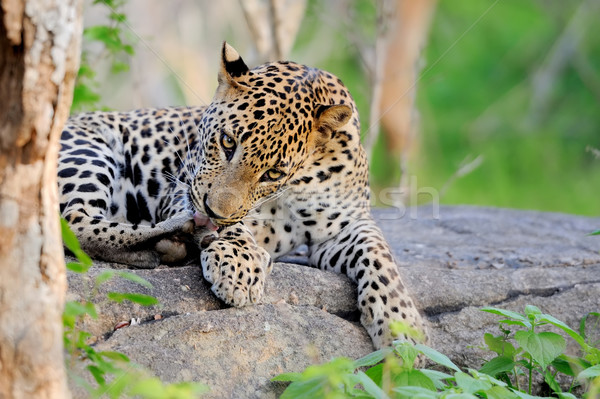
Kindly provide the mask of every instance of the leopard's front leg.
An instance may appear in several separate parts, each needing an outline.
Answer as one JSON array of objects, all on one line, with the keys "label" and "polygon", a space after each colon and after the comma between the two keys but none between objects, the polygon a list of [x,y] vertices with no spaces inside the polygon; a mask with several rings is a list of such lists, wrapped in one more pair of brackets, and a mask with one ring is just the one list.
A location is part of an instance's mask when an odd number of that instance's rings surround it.
[{"label": "leopard's front leg", "polygon": [[206,280],[212,284],[211,289],[215,295],[229,305],[240,307],[250,304],[258,303],[263,296],[266,277],[272,271],[272,260],[267,251],[257,245],[253,236],[243,223],[238,223],[223,229],[219,234],[219,237],[202,245],[201,260],[203,274]]},{"label": "leopard's front leg", "polygon": [[[320,268],[346,274],[358,284],[358,307],[361,313],[361,322],[368,332],[376,348],[390,345],[393,339],[408,340],[414,342],[420,340],[408,334],[393,335],[389,328],[392,321],[402,321],[422,334],[426,334],[426,328],[422,318],[401,278],[398,268],[393,259],[389,246],[380,230],[370,216],[366,215],[363,219],[358,219],[350,223],[335,236],[328,240],[311,247],[310,264]],[[422,340],[428,339],[423,335]]]}]

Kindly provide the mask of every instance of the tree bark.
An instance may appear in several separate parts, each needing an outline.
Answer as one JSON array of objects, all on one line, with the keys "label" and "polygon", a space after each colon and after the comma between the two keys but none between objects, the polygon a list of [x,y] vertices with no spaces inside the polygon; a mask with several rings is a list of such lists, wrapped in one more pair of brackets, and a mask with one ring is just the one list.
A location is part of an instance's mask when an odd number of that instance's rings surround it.
[{"label": "tree bark", "polygon": [[68,115],[79,58],[81,31],[81,0],[0,0],[0,360],[0,399],[19,398],[69,398],[63,359],[62,318],[66,289],[66,280],[59,222],[56,171],[58,140],[62,127]]},{"label": "tree bark", "polygon": [[387,58],[385,63],[381,104],[381,121],[387,145],[391,153],[402,158],[408,158],[414,149],[416,139],[415,124],[415,115],[416,111],[414,107],[418,77],[421,67],[421,52],[426,40],[430,23],[436,4],[436,0],[397,0],[395,13],[388,39]]}]

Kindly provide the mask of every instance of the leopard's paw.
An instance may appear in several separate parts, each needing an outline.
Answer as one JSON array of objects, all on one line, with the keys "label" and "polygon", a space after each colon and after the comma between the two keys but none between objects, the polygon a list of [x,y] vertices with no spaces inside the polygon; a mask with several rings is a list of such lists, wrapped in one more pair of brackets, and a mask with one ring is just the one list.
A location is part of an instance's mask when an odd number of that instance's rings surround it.
[{"label": "leopard's paw", "polygon": [[[409,341],[414,343],[427,341],[426,328],[422,318],[410,297],[397,289],[383,290],[376,283],[365,283],[359,291],[359,301],[358,305],[361,312],[361,322],[371,337],[374,345],[377,349],[391,345],[394,340]],[[391,324],[396,321],[402,324],[394,328],[390,328]]]},{"label": "leopard's paw", "polygon": [[211,289],[216,296],[228,304],[237,307],[258,303],[263,296],[265,280],[272,268],[272,261],[270,255],[262,248],[250,242],[239,246],[239,242],[220,239],[205,243],[206,247],[201,250],[201,261],[203,274],[206,280],[212,284]]},{"label": "leopard's paw", "polygon": [[161,263],[168,263],[166,264],[181,262],[186,258],[188,252],[187,250],[186,243],[176,237],[162,239],[156,243],[155,248],[159,256]]},{"label": "leopard's paw", "polygon": [[196,258],[196,260],[199,253],[200,243],[206,238],[214,235],[213,231],[204,227],[196,227],[193,220],[186,220],[179,228],[157,242],[154,249],[157,253],[161,263],[166,264],[180,263],[187,259]]}]

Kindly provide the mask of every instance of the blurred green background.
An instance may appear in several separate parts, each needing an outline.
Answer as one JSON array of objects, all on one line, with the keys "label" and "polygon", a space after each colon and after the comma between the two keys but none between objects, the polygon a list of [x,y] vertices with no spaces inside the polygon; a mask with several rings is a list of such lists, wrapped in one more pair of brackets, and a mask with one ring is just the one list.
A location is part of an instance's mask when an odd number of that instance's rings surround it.
[{"label": "blurred green background", "polygon": [[[446,0],[438,3],[424,52],[424,62],[417,88],[417,107],[420,113],[420,145],[410,172],[417,177],[418,187],[432,187],[442,192],[441,202],[447,204],[471,204],[555,211],[587,215],[600,215],[600,159],[594,156],[593,148],[600,149],[600,35],[592,33],[597,30],[597,14],[582,12],[575,16],[581,1],[537,1],[507,0],[496,2],[477,0]],[[350,87],[359,105],[364,130],[368,120],[368,85],[353,46],[342,46],[322,66],[341,76]],[[372,185],[379,187],[396,183],[399,172],[390,170],[390,161],[384,155],[385,143],[380,139],[372,163]],[[319,6],[312,2],[296,47],[319,40],[311,23],[319,23]],[[536,92],[535,74],[547,68],[552,56],[566,58],[549,79],[547,91]],[[465,160],[474,160],[479,155],[483,160],[479,167],[455,181],[452,177]],[[373,2],[358,2],[366,27],[375,15]],[[581,37],[573,48],[557,48],[573,28]],[[339,32],[339,41],[343,42],[344,32]]]},{"label": "blurred green background", "polygon": [[[417,83],[416,107],[419,114],[418,145],[408,169],[419,187],[436,189],[443,204],[469,204],[543,210],[600,216],[600,135],[600,36],[596,31],[600,1],[532,0],[439,0],[437,4],[422,56],[422,67]],[[116,108],[206,103],[214,89],[219,43],[223,39],[233,43],[250,66],[257,64],[238,2],[176,1],[166,14],[165,3],[159,1],[150,6],[129,0],[127,14],[131,19],[132,40],[136,42],[136,55],[132,64],[133,88],[127,88],[127,78],[118,78],[113,86],[102,87],[104,103]],[[349,87],[358,105],[364,130],[368,128],[371,85],[355,38],[371,44],[377,31],[376,7],[381,2],[373,0],[309,0],[290,58],[295,61],[323,68],[339,76]],[[384,138],[380,138],[372,158],[372,183],[375,191],[398,184],[401,169],[386,155]],[[478,157],[481,161],[478,167],[461,177],[456,176],[462,165]],[[166,87],[161,90],[141,92],[141,88],[159,83]],[[163,74],[157,68],[144,77],[143,68],[153,63],[159,65]],[[135,58],[145,51],[150,55],[136,64]],[[431,196],[421,196],[419,202],[431,201]],[[197,24],[198,28],[190,34],[189,24]],[[134,92],[133,100],[129,99],[124,92]],[[177,34],[166,32],[174,27]]]},{"label": "blurred green background", "polygon": [[[479,168],[455,182],[442,200],[447,203],[465,203],[535,209],[593,215],[600,215],[600,161],[587,148],[600,148],[600,35],[594,34],[598,14],[584,15],[578,28],[584,30],[580,43],[553,78],[545,98],[537,100],[534,95],[534,75],[552,52],[581,2],[575,1],[534,2],[522,1],[501,1],[421,80],[418,105],[422,113],[423,143],[419,167],[424,185],[440,186],[467,154],[483,155],[484,161]],[[436,60],[464,30],[466,25],[483,12],[488,2],[476,1],[444,1],[439,4],[426,53],[427,61]]]}]

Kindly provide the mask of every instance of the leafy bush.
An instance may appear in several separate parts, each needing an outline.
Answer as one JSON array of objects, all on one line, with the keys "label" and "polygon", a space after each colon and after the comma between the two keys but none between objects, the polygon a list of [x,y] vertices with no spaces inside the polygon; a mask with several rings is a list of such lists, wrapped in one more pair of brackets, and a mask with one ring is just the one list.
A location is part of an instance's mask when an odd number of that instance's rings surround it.
[{"label": "leafy bush", "polygon": [[[83,37],[86,43],[99,43],[103,49],[98,58],[110,59],[110,74],[117,74],[129,70],[129,64],[122,60],[135,54],[134,47],[124,37],[124,27],[129,25],[126,14],[121,11],[127,0],[94,0],[92,5],[101,5],[109,10],[108,24],[86,27],[83,32]],[[96,79],[96,71],[94,67],[98,60],[92,59],[89,51],[85,47],[82,51],[80,65],[75,85],[72,107],[72,111],[79,111],[93,109],[97,109],[101,98],[98,92],[99,83]]]},{"label": "leafy bush", "polygon": [[[497,336],[485,333],[484,338],[487,348],[498,355],[485,364],[480,371],[501,379],[511,386],[520,389],[518,377],[526,374],[528,383],[527,392],[531,395],[533,377],[534,373],[539,373],[553,392],[563,397],[572,397],[563,393],[556,377],[559,373],[571,378],[571,383],[568,392],[580,382],[584,383],[594,376],[600,376],[600,350],[586,341],[586,322],[589,316],[600,317],[600,313],[591,313],[582,319],[579,334],[561,321],[547,314],[543,314],[536,306],[525,306],[525,315],[514,312],[493,308],[485,308],[481,310],[505,317],[500,322],[502,334]],[[563,353],[567,343],[562,336],[553,332],[536,332],[537,327],[551,325],[562,330],[574,340],[581,347],[582,357],[569,356]],[[513,334],[510,330],[509,326],[516,326],[526,329],[517,331]],[[518,347],[512,345],[511,340],[517,341]]]},{"label": "leafy bush", "polygon": [[[88,392],[91,398],[108,397],[112,399],[127,396],[151,399],[167,399],[171,398],[188,399],[196,398],[201,394],[208,391],[208,387],[198,383],[187,383],[165,384],[138,365],[131,362],[127,356],[118,352],[95,350],[91,341],[91,334],[78,328],[83,317],[96,319],[98,315],[93,300],[98,294],[98,288],[104,283],[115,277],[125,278],[146,287],[153,288],[148,281],[132,273],[117,270],[103,272],[95,278],[93,288],[84,301],[70,301],[66,303],[63,315],[64,334],[63,339],[68,355],[66,360],[70,378]],[[92,261],[81,249],[76,237],[69,228],[67,222],[63,219],[61,225],[64,245],[74,254],[78,261],[67,263],[68,270],[78,273],[86,273],[92,265]],[[151,296],[134,293],[111,292],[107,294],[108,299],[119,302],[126,300],[146,306],[157,304],[157,299]],[[76,373],[77,365],[82,362],[86,364],[85,368],[91,375],[97,385],[92,385],[84,378]]]},{"label": "leafy bush", "polygon": [[[527,306],[524,314],[493,308],[481,309],[505,317],[499,323],[503,333],[499,336],[485,334],[484,339],[488,349],[497,356],[486,362],[480,370],[470,369],[463,371],[444,355],[424,345],[404,342],[395,342],[394,346],[377,351],[355,361],[344,358],[337,358],[323,365],[310,366],[301,373],[287,373],[277,376],[272,380],[292,382],[282,394],[281,399],[321,398],[531,398],[533,373],[540,373],[558,398],[573,398],[572,389],[580,383],[589,389],[586,398],[595,398],[600,389],[600,350],[597,345],[586,341],[586,322],[589,317],[600,317],[599,313],[591,313],[582,319],[579,334],[556,318],[542,313],[536,306]],[[572,338],[582,348],[582,357],[564,355],[565,341],[561,335],[551,332],[536,332],[537,327],[551,325],[559,328]],[[427,368],[419,369],[414,365],[419,355],[423,355],[436,364],[435,369]],[[557,373],[570,377],[572,382],[567,392],[563,392],[557,381]],[[523,391],[518,382],[519,378],[526,378],[527,392]],[[524,328],[513,334],[508,327]],[[512,345],[511,340],[517,341],[517,346]],[[437,370],[441,366],[445,371]]]}]

